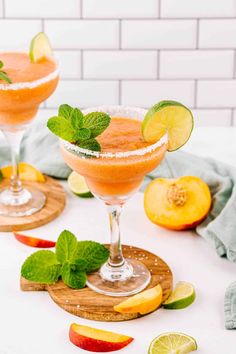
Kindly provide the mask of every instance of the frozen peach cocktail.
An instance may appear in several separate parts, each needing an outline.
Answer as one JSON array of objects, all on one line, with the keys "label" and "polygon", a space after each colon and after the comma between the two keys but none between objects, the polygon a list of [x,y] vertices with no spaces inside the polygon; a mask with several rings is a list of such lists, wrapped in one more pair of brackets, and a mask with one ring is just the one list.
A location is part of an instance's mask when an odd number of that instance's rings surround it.
[{"label": "frozen peach cocktail", "polygon": [[101,152],[94,152],[90,158],[86,158],[86,154],[78,154],[77,148],[73,145],[68,143],[61,144],[62,154],[65,161],[76,172],[84,176],[90,189],[95,195],[108,201],[117,199],[117,202],[121,201],[139,188],[145,175],[154,169],[160,162],[163,158],[167,147],[164,140],[153,145],[145,142],[141,133],[141,121],[135,118],[123,117],[111,117],[111,122],[109,126],[97,139],[101,146]]},{"label": "frozen peach cocktail", "polygon": [[45,197],[43,193],[36,189],[24,189],[19,179],[18,164],[18,157],[21,138],[28,124],[35,116],[37,112],[39,104],[47,99],[55,90],[59,79],[57,65],[52,56],[52,52],[46,36],[41,32],[32,41],[29,54],[21,52],[8,52],[0,53],[0,129],[4,134],[12,150],[12,175],[10,187],[4,190],[0,193],[0,215],[11,216],[25,216],[30,215],[42,208],[45,202]]},{"label": "frozen peach cocktail", "polygon": [[187,114],[187,118],[184,124],[188,124],[186,133],[178,122],[176,131],[172,124],[175,116],[180,115],[180,121],[185,120],[186,108],[181,104],[169,102],[167,106],[163,102],[147,111],[143,109],[119,106],[115,107],[96,107],[82,112],[76,108],[65,105],[60,106],[58,116],[49,119],[48,126],[50,130],[61,138],[61,149],[64,160],[76,172],[84,177],[90,189],[94,195],[104,202],[108,209],[111,233],[110,256],[108,262],[101,267],[99,272],[88,275],[87,284],[91,289],[100,293],[112,296],[127,296],[138,292],[145,288],[150,281],[150,273],[144,264],[136,259],[123,259],[120,237],[119,220],[122,207],[126,201],[140,186],[145,175],[157,167],[165,155],[167,149],[176,149],[187,138],[191,131],[191,115]]}]

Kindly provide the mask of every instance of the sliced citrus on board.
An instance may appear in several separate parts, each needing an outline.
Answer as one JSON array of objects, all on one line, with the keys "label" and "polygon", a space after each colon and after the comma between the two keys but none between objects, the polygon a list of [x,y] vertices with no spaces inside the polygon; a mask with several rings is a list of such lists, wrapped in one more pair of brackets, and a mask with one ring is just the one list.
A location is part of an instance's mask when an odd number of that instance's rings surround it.
[{"label": "sliced citrus on board", "polygon": [[171,295],[169,297],[163,304],[164,307],[168,309],[182,309],[192,304],[196,297],[195,290],[192,284],[182,281],[177,283],[175,288]]},{"label": "sliced citrus on board", "polygon": [[142,133],[145,141],[150,143],[154,143],[158,141],[165,133],[168,133],[168,151],[174,151],[178,149],[185,144],[188,140],[191,134],[194,125],[193,116],[190,110],[185,106],[180,103],[175,101],[165,100],[166,101],[161,101],[150,108],[146,114],[142,123]]},{"label": "sliced citrus on board", "polygon": [[[19,176],[22,181],[42,182],[45,182],[45,178],[41,172],[31,165],[23,162],[19,163]],[[1,170],[3,178],[11,178],[12,172],[12,166],[6,166],[2,168],[1,169]]]},{"label": "sliced citrus on board", "polygon": [[30,46],[29,56],[31,61],[34,62],[38,62],[42,60],[47,57],[48,58],[52,58],[53,56],[53,52],[48,38],[45,33],[41,32],[40,31],[32,40]]},{"label": "sliced citrus on board", "polygon": [[68,179],[68,184],[71,191],[78,196],[84,198],[92,198],[93,196],[93,195],[90,191],[87,185],[84,177],[73,171],[69,176]]},{"label": "sliced citrus on board", "polygon": [[151,312],[155,310],[161,305],[162,301],[162,289],[160,285],[158,283],[158,285],[150,289],[144,291],[125,300],[119,304],[114,306],[114,310],[121,313],[135,313],[146,314]]},{"label": "sliced citrus on board", "polygon": [[197,344],[195,340],[195,339],[185,334],[181,333],[171,332],[173,333],[165,333],[160,335],[153,340],[150,345],[148,352],[148,354],[186,354],[191,352],[197,350]]}]

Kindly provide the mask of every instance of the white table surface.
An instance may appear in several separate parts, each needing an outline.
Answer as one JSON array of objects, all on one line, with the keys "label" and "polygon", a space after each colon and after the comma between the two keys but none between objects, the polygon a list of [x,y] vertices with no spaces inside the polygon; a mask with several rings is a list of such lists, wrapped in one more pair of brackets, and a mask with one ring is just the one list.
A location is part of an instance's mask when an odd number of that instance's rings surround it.
[{"label": "white table surface", "polygon": [[[236,354],[236,331],[225,330],[223,305],[225,289],[232,282],[236,280],[236,265],[218,257],[212,247],[203,239],[192,232],[173,232],[157,227],[150,222],[145,215],[142,202],[143,195],[139,192],[125,207],[122,219],[123,242],[145,248],[156,253],[168,263],[173,272],[175,282],[182,280],[188,281],[194,284],[196,288],[197,298],[194,304],[186,309],[173,311],[161,309],[142,318],[126,322],[114,323],[97,322],[82,319],[65,312],[54,303],[46,292],[21,292],[19,288],[19,274],[21,265],[26,257],[35,250],[18,242],[8,233],[0,233],[0,354],[73,354],[85,352],[71,344],[68,339],[68,332],[70,324],[74,322],[122,333],[132,336],[136,339],[119,353],[140,354],[146,354],[150,341],[159,334],[168,331],[177,331],[186,333],[193,336],[197,340],[199,347],[197,353],[212,354]],[[75,233],[78,239],[92,239],[102,242],[108,241],[108,222],[105,209],[101,203],[94,199],[84,200],[76,197],[68,192],[67,206],[60,217],[47,225],[24,233],[38,237],[55,240],[63,229],[68,229]],[[192,138],[185,149],[200,155],[215,157],[236,166],[236,128],[196,128]]]}]

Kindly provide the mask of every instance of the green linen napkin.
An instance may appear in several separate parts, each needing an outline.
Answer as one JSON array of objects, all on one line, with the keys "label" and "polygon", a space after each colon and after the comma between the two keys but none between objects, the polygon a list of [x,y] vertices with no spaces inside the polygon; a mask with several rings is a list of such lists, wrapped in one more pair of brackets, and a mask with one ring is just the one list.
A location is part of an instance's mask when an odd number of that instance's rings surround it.
[{"label": "green linen napkin", "polygon": [[225,295],[224,307],[225,313],[225,325],[226,329],[236,329],[236,282],[233,282],[227,289]]}]

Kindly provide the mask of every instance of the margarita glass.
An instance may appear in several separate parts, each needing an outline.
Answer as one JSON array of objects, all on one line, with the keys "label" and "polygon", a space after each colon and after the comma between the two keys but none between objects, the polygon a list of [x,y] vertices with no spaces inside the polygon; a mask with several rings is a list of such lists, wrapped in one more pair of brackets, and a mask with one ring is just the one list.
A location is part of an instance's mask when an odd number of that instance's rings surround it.
[{"label": "margarita glass", "polygon": [[19,178],[18,163],[18,159],[21,139],[27,127],[36,114],[40,103],[46,100],[54,91],[57,85],[59,77],[57,65],[55,61],[49,58],[45,58],[39,62],[31,62],[28,54],[19,52],[0,53],[0,59],[4,64],[4,70],[10,78],[13,83],[9,84],[0,81],[0,129],[3,133],[11,148],[12,170],[12,174],[10,186],[0,192],[0,215],[17,217],[30,215],[41,209],[45,205],[46,198],[44,194],[35,188],[23,188],[22,184]]},{"label": "margarita glass", "polygon": [[137,293],[142,290],[149,284],[151,277],[149,271],[143,263],[134,259],[123,259],[120,236],[119,219],[122,207],[127,200],[138,190],[146,174],[156,168],[164,157],[167,147],[167,134],[157,142],[151,145],[145,142],[141,133],[141,120],[145,117],[146,110],[138,108],[115,106],[94,107],[83,112],[85,114],[98,111],[105,112],[112,117],[109,127],[97,138],[103,150],[99,152],[84,149],[61,139],[61,149],[64,160],[74,171],[84,176],[91,191],[95,196],[104,202],[107,207],[109,215],[111,233],[110,256],[108,262],[104,264],[98,272],[92,273],[88,276],[87,285],[92,289],[97,292],[112,296],[125,296]]}]

